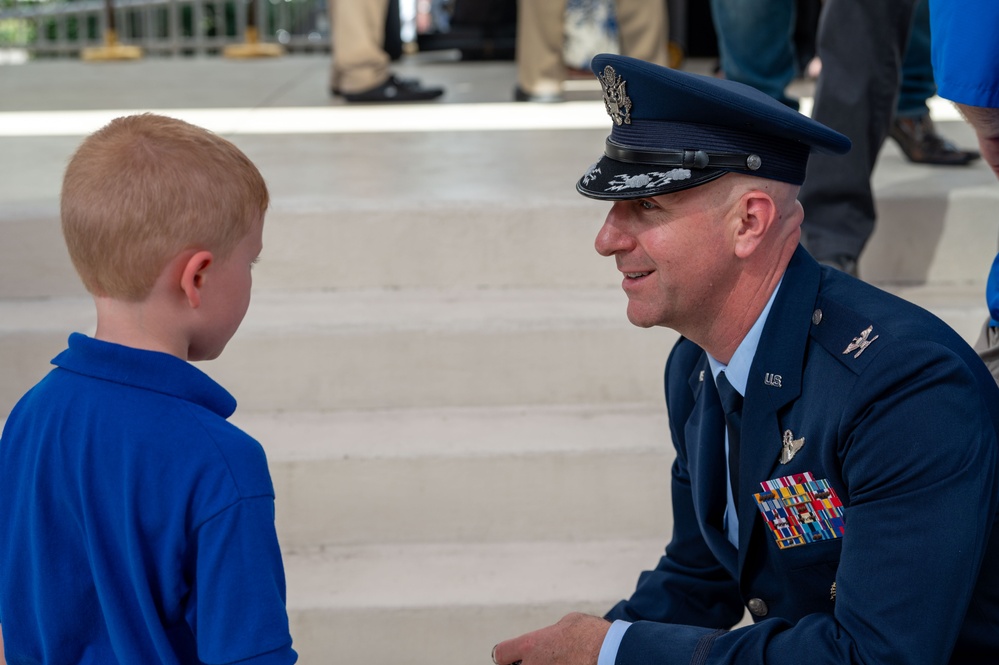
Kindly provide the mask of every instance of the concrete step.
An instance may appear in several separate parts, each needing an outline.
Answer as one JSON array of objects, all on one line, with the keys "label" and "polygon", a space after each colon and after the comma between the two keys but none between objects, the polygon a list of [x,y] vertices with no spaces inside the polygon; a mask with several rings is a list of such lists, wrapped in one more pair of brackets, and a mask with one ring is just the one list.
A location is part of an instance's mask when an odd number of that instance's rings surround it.
[{"label": "concrete step", "polygon": [[[632,327],[625,317],[625,297],[617,288],[568,290],[379,290],[319,292],[261,292],[255,298],[244,323],[220,359],[200,365],[236,395],[242,409],[250,411],[313,411],[468,406],[661,403],[661,372],[677,333],[663,328],[644,330]],[[5,416],[18,397],[49,370],[48,360],[62,349],[70,331],[91,332],[95,324],[89,297],[28,300],[0,300],[0,365],[6,370],[0,384],[0,417]],[[975,340],[986,313],[983,292],[979,286],[897,287],[897,293],[936,312],[969,341]]]},{"label": "concrete step", "polygon": [[285,556],[292,635],[302,663],[405,663],[413,665],[461,665],[490,663],[491,648],[498,642],[550,624],[572,610],[600,615],[632,592],[640,571],[654,567],[663,551],[665,539],[562,542],[517,542],[478,544],[385,545],[355,548],[331,548],[322,552]]},{"label": "concrete step", "polygon": [[598,533],[607,538],[665,537],[670,531],[668,482],[673,455],[664,407],[639,405],[585,405],[554,407],[510,407],[317,413],[238,414],[232,419],[265,445],[277,497],[277,522],[283,550],[295,552],[330,545],[367,545],[379,543],[496,542],[515,540],[581,540]]},{"label": "concrete step", "polygon": [[[878,219],[875,231],[861,257],[859,268],[861,276],[872,283],[886,285],[922,285],[983,284],[999,246],[999,216],[995,212],[999,205],[999,186],[992,171],[981,160],[966,167],[936,167],[908,163],[895,142],[887,141],[882,149],[873,179]],[[976,146],[974,136],[965,123],[940,122],[939,131],[963,146]]]},{"label": "concrete step", "polygon": [[[200,366],[234,393],[243,409],[251,411],[317,411],[346,409],[537,404],[661,402],[661,371],[677,334],[664,329],[646,331],[632,327],[625,318],[625,296],[616,289],[549,291],[488,290],[453,292],[417,290],[258,294],[242,326],[220,359]],[[48,360],[63,348],[69,331],[92,331],[94,324],[89,299],[0,301],[0,366],[10,368],[0,383],[0,402],[8,410],[18,396],[48,370]]]},{"label": "concrete step", "polygon": [[[384,132],[269,135],[239,134],[231,136],[260,166],[272,190],[272,205],[265,231],[265,248],[256,284],[261,291],[388,288],[583,288],[613,285],[617,278],[612,262],[596,255],[592,243],[609,205],[584,199],[574,192],[574,181],[599,154],[606,129]],[[887,142],[873,176],[880,222],[859,267],[867,280],[883,284],[981,284],[995,252],[999,226],[999,187],[991,171],[980,162],[967,167],[932,167],[907,163],[895,143]],[[79,137],[4,138],[0,171],[11,176],[0,185],[0,236],[0,298],[60,297],[83,294],[63,248],[58,219],[59,178]],[[974,145],[970,129],[956,121],[940,122],[941,132],[963,145]],[[288,154],[310,167],[288,168]],[[327,109],[336,114],[358,109]]]},{"label": "concrete step", "polygon": [[[387,288],[542,288],[610,286],[619,283],[612,262],[596,254],[592,244],[610,205],[585,199],[574,192],[575,178],[596,154],[579,146],[601,146],[602,130],[555,132],[500,132],[470,136],[466,140],[493,156],[485,166],[496,171],[477,174],[477,185],[438,192],[425,180],[408,195],[411,204],[385,205],[390,196],[367,190],[369,183],[353,183],[360,196],[332,189],[322,196],[319,183],[310,191],[296,191],[300,184],[286,182],[282,190],[296,189],[295,196],[276,200],[267,225],[265,252],[257,284],[262,289]],[[942,168],[908,163],[894,142],[885,144],[873,179],[879,216],[876,231],[862,257],[860,268],[865,280],[882,285],[921,285],[982,284],[996,252],[999,235],[999,186],[989,168],[980,163],[965,168]],[[971,133],[963,124],[944,122],[942,130],[959,137]],[[515,173],[510,166],[526,156],[546,168],[526,164]],[[447,172],[443,163],[433,171]],[[463,198],[474,192],[476,200]]]}]

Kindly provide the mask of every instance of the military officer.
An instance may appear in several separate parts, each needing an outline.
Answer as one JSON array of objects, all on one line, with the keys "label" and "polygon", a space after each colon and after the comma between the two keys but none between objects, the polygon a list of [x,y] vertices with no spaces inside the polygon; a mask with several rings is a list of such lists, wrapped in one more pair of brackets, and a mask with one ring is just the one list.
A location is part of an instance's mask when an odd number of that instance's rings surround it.
[{"label": "military officer", "polygon": [[[799,246],[804,211],[796,199],[810,152],[843,153],[850,148],[848,139],[744,85],[664,68],[621,56],[602,55],[593,60],[613,123],[604,154],[580,179],[576,189],[585,196],[613,203],[595,242],[598,253],[615,259],[628,300],[627,316],[638,327],[669,326],[682,334],[665,365],[665,394],[676,457],[672,470],[673,536],[655,569],[640,574],[635,591],[601,618],[573,613],[554,625],[496,645],[492,657],[498,665],[558,663],[854,663],[957,664],[994,662],[999,652],[999,389],[978,356],[957,334],[930,313],[814,260]],[[754,623],[733,630],[747,609]]]}]

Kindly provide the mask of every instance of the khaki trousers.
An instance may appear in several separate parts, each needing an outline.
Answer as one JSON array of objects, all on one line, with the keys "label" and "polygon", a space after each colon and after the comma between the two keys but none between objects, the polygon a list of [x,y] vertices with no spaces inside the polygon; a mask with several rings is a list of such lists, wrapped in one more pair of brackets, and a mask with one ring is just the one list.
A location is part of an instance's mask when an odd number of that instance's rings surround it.
[{"label": "khaki trousers", "polygon": [[[560,93],[565,74],[565,66],[563,61],[564,17],[567,0],[518,0],[518,15],[516,49],[517,78],[519,87],[528,94],[543,95]],[[668,65],[668,29],[665,0],[616,0],[616,8],[621,54],[666,66]]]},{"label": "khaki trousers", "polygon": [[333,55],[331,71],[331,89],[343,93],[358,93],[375,87],[385,82],[389,75],[390,58],[384,49],[384,40],[388,0],[328,0],[328,12],[330,17]]}]

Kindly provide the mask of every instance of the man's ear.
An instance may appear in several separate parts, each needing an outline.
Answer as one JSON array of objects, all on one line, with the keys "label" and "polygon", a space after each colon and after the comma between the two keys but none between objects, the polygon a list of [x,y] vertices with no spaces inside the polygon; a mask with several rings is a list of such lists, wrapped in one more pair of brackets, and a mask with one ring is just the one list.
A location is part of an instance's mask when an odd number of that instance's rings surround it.
[{"label": "man's ear", "polygon": [[779,212],[776,202],[767,192],[760,190],[751,190],[743,195],[739,202],[738,211],[741,217],[735,240],[736,244],[735,249],[736,255],[742,258],[748,257],[758,246],[767,233],[778,220]]},{"label": "man's ear", "polygon": [[201,250],[194,253],[182,263],[180,286],[186,297],[190,306],[195,309],[201,306],[201,292],[207,278],[207,271],[214,261],[214,255],[209,250]]}]

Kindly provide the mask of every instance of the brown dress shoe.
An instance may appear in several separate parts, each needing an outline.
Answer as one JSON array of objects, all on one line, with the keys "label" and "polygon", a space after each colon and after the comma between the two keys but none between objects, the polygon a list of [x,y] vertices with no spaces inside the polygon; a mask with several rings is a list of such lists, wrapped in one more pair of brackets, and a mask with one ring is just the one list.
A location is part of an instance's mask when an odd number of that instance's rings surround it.
[{"label": "brown dress shoe", "polygon": [[909,161],[917,163],[940,165],[966,165],[980,157],[980,153],[976,151],[959,149],[951,142],[938,135],[930,116],[928,114],[917,117],[895,117],[890,130],[890,135],[898,144]]}]

